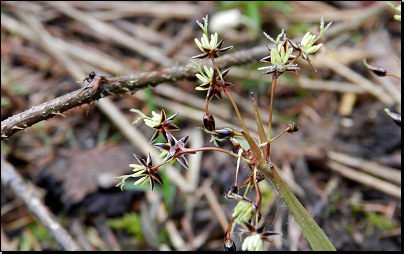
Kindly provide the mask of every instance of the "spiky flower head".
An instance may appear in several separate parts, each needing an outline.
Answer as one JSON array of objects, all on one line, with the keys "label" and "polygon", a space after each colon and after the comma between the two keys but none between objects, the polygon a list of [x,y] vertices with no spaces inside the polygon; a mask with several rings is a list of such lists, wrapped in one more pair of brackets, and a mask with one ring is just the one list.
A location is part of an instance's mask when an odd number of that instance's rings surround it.
[{"label": "spiky flower head", "polygon": [[244,239],[242,246],[242,250],[245,251],[262,251],[263,242],[259,233],[254,233]]},{"label": "spiky flower head", "polygon": [[203,53],[199,55],[195,56],[192,57],[192,59],[211,57],[217,58],[219,53],[224,52],[233,48],[232,46],[221,49],[221,47],[224,41],[224,39],[222,39],[219,43],[218,40],[218,35],[217,33],[213,34],[210,35],[210,40],[209,42],[209,37],[207,29],[208,23],[208,17],[206,14],[206,17],[202,19],[204,20],[204,24],[203,25],[198,21],[196,21],[197,23],[202,29],[204,33],[200,40],[200,41],[196,38],[195,37],[195,42],[198,47]]},{"label": "spiky flower head", "polygon": [[271,62],[272,65],[258,68],[258,70],[267,70],[263,73],[266,74],[275,73],[275,75],[279,75],[287,71],[295,71],[299,70],[296,64],[292,64],[291,60],[296,57],[292,54],[293,48],[289,47],[289,44],[283,29],[281,33],[278,36],[276,40],[275,40],[270,36],[264,32],[264,35],[271,41],[275,43],[275,48],[268,48],[270,51],[270,56],[261,59],[261,62]]},{"label": "spiky flower head", "polygon": [[138,123],[137,122],[141,119],[143,119],[145,124],[149,127],[152,128],[160,123],[161,116],[153,111],[152,112],[153,117],[149,117],[142,113],[140,110],[136,109],[130,109],[131,112],[134,112],[140,115],[132,124]]},{"label": "spiky flower head", "polygon": [[185,153],[189,153],[193,154],[196,152],[186,152],[186,150],[185,146],[189,138],[189,136],[184,137],[177,141],[171,134],[167,132],[166,134],[168,142],[169,143],[161,143],[155,144],[155,148],[156,147],[161,150],[161,153],[159,157],[165,157],[165,158],[162,163],[169,161],[170,159],[171,163],[173,163],[177,160],[184,168],[188,169],[188,163],[184,155]]},{"label": "spiky flower head", "polygon": [[132,112],[135,112],[141,115],[134,123],[136,123],[139,119],[143,119],[145,123],[147,126],[156,130],[150,141],[150,143],[154,142],[158,137],[161,133],[166,140],[167,141],[166,137],[166,133],[169,131],[178,131],[179,127],[171,123],[177,115],[178,113],[175,114],[168,118],[166,118],[166,115],[164,109],[161,110],[161,114],[158,114],[153,111],[152,113],[153,117],[152,118],[148,117],[138,110],[136,109],[131,109]]},{"label": "spiky flower head", "polygon": [[327,29],[331,26],[332,22],[328,23],[326,27],[324,27],[324,19],[325,18],[321,17],[320,28],[320,32],[318,36],[310,34],[308,31],[302,39],[300,44],[300,48],[302,52],[302,53],[306,55],[311,54],[317,51],[321,48],[322,44],[320,44],[313,46],[314,43],[324,34]]},{"label": "spiky flower head", "polygon": [[266,231],[268,232],[265,232],[265,225],[259,228],[257,228],[246,222],[245,221],[242,225],[250,235],[244,239],[244,241],[242,245],[242,249],[243,251],[247,250],[252,251],[261,251],[262,249],[263,241],[272,242],[268,239],[270,236],[279,235],[283,235],[280,233]]},{"label": "spiky flower head", "polygon": [[[202,83],[201,85],[195,88],[196,90],[201,91],[206,90],[210,87],[204,87],[211,82],[212,82],[212,77],[214,77],[213,75],[214,71],[213,68],[209,67],[209,69],[207,66],[203,66],[205,73],[201,71],[200,73],[196,74],[196,76]],[[206,72],[206,76],[205,74]]]},{"label": "spiky flower head", "polygon": [[146,161],[141,158],[135,154],[132,155],[135,157],[139,164],[129,164],[129,166],[133,168],[134,173],[130,175],[124,175],[116,177],[115,178],[121,179],[121,182],[116,185],[117,187],[120,186],[122,191],[126,180],[131,177],[141,177],[133,184],[136,185],[141,185],[142,187],[146,185],[146,184],[150,182],[150,184],[153,191],[154,189],[155,181],[156,181],[163,185],[163,181],[157,173],[157,168],[152,166],[152,161],[151,157],[149,153]]},{"label": "spiky flower head", "polygon": [[205,52],[204,48],[206,49],[213,50],[216,46],[218,39],[218,35],[217,33],[213,34],[211,34],[211,39],[209,42],[208,37],[208,30],[207,32],[208,24],[208,15],[205,16],[207,17],[202,18],[204,22],[204,24],[202,24],[197,20],[196,19],[197,24],[201,27],[204,33],[200,41],[196,38],[195,37],[195,42],[200,50],[203,52]]}]

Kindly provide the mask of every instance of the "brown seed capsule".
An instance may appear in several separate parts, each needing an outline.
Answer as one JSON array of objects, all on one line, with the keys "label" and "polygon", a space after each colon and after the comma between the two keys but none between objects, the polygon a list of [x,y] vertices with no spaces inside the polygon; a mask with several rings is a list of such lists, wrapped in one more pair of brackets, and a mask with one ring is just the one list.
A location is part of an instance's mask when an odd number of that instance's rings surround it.
[{"label": "brown seed capsule", "polygon": [[289,130],[286,132],[291,133],[296,132],[300,129],[299,128],[296,123],[291,121],[291,122],[288,123],[287,127],[289,127]]},{"label": "brown seed capsule", "polygon": [[370,65],[366,62],[366,59],[364,59],[363,62],[367,69],[371,71],[376,75],[383,77],[387,75],[387,71],[383,68],[378,66]]},{"label": "brown seed capsule", "polygon": [[227,128],[223,128],[221,129],[217,129],[211,133],[217,136],[217,138],[222,139],[227,139],[233,136],[234,132],[232,129]]},{"label": "brown seed capsule", "polygon": [[390,110],[386,108],[385,111],[389,117],[391,117],[397,125],[401,127],[401,115],[396,113],[391,112]]},{"label": "brown seed capsule", "polygon": [[367,69],[373,72],[375,75],[383,77],[387,75],[387,71],[384,68],[376,66],[370,65],[366,67],[368,68]]},{"label": "brown seed capsule", "polygon": [[224,250],[227,251],[236,251],[236,246],[234,242],[229,238],[227,239],[225,239],[224,244]]},{"label": "brown seed capsule", "polygon": [[203,118],[203,123],[205,128],[210,131],[214,131],[215,129],[215,122],[213,116],[210,114],[205,115],[207,114],[205,114]]},{"label": "brown seed capsule", "polygon": [[236,194],[238,194],[238,188],[237,186],[233,186],[229,188],[224,195],[224,197],[229,199],[230,196],[235,193]]}]

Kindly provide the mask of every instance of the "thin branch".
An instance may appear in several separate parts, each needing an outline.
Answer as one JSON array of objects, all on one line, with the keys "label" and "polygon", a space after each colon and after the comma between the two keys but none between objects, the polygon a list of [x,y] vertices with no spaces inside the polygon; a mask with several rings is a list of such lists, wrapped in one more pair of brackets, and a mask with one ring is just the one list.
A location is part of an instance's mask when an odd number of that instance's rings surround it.
[{"label": "thin branch", "polygon": [[[139,75],[133,75],[121,77],[107,77],[96,75],[101,78],[100,82],[89,89],[90,84],[85,88],[81,88],[75,91],[39,105],[8,118],[1,122],[1,139],[7,138],[17,132],[33,125],[43,120],[47,120],[68,110],[96,100],[102,97],[106,97],[115,94],[123,94],[129,92],[135,92],[150,86],[155,86],[164,82],[171,81],[176,81],[184,79],[195,79],[196,69],[186,66],[177,66],[156,71],[146,72]],[[240,51],[236,53],[226,55],[216,61],[219,68],[227,68],[236,65],[240,65],[256,61],[263,57],[267,54],[267,48],[260,46],[249,50]]]}]

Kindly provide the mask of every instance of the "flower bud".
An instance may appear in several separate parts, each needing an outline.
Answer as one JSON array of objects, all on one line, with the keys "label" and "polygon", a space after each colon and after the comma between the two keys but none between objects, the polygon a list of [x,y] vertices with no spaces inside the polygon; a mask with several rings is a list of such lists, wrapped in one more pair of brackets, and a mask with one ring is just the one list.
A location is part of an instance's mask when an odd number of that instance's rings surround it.
[{"label": "flower bud", "polygon": [[203,123],[205,128],[210,131],[214,131],[215,129],[215,122],[213,116],[210,114],[205,114],[203,118]]}]

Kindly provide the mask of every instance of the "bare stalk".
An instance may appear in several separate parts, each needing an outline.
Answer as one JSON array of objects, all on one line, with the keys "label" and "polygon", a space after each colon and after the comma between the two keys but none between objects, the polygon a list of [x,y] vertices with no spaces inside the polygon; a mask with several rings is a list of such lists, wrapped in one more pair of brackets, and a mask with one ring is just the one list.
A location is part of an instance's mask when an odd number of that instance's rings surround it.
[{"label": "bare stalk", "polygon": [[270,100],[269,118],[268,129],[268,136],[267,141],[268,143],[266,147],[267,147],[266,155],[265,158],[270,158],[270,151],[271,135],[272,117],[273,113],[273,109],[274,95],[276,83],[277,77],[275,74],[272,77],[271,93]]}]

